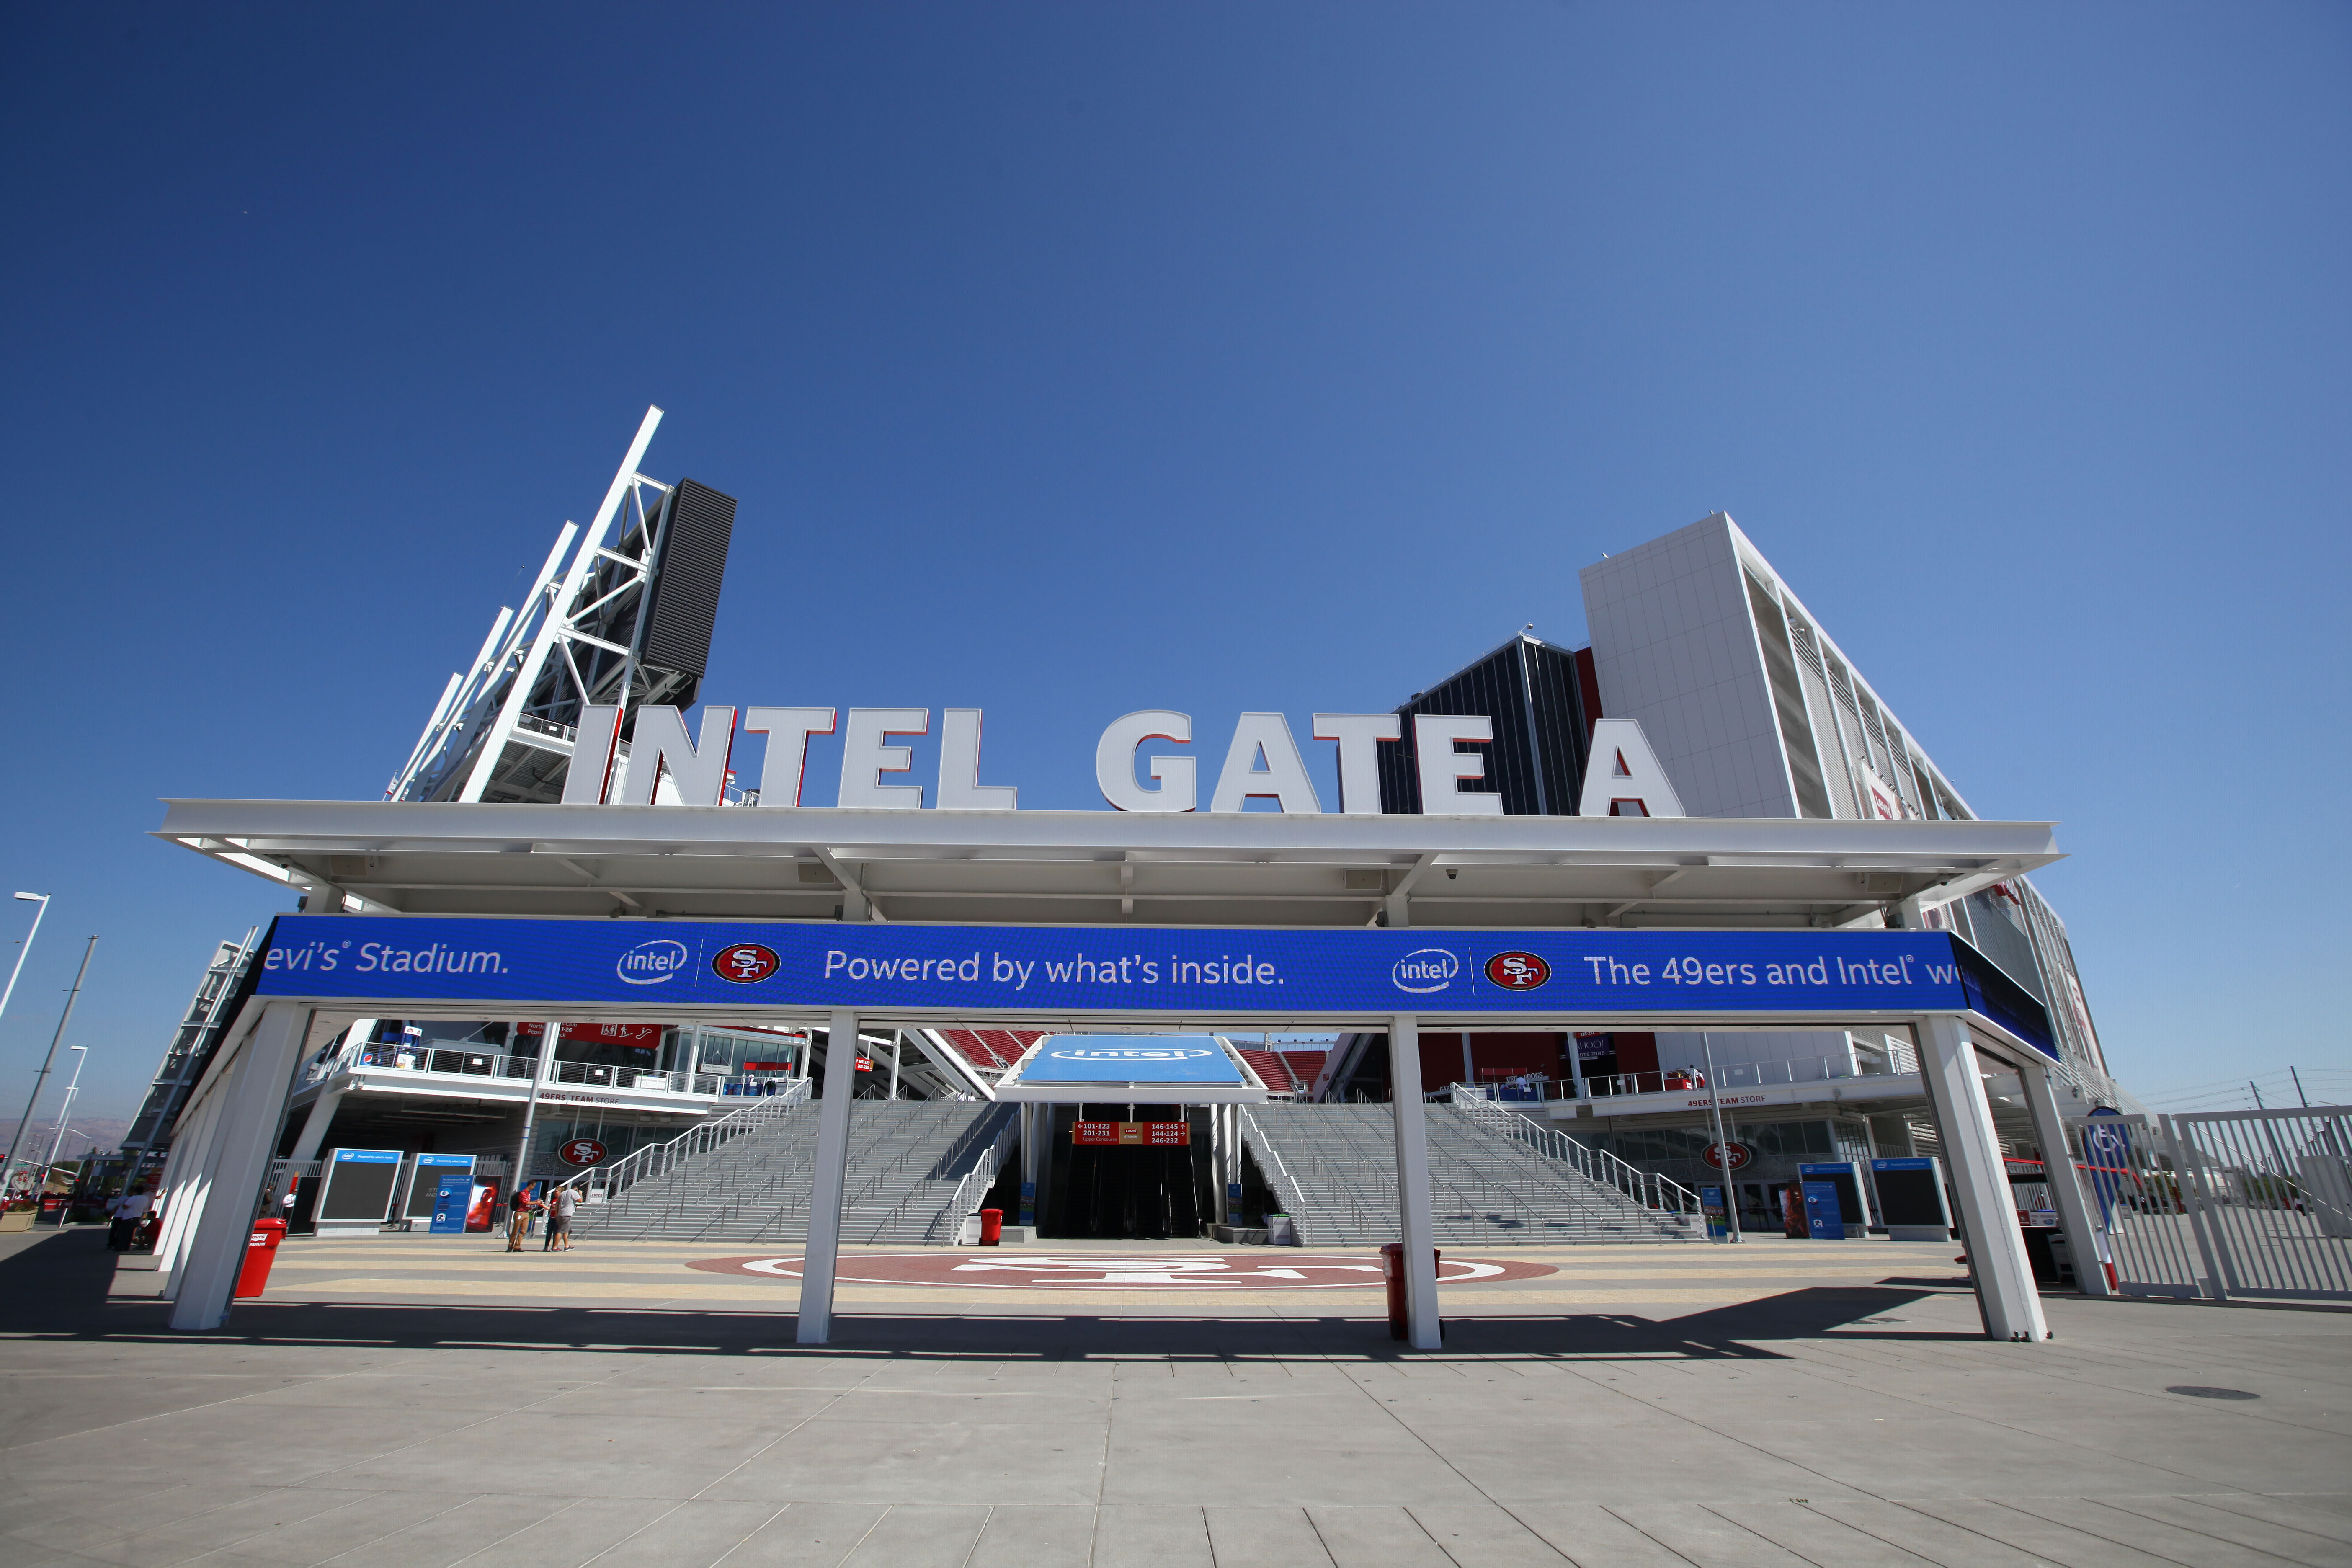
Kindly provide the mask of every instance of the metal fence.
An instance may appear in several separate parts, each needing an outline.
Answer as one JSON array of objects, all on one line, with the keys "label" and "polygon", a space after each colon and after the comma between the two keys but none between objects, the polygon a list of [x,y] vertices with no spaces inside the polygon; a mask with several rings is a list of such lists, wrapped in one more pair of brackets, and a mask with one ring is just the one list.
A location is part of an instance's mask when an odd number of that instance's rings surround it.
[{"label": "metal fence", "polygon": [[2352,1300],[2352,1107],[2315,1107],[2276,1110],[2239,1110],[2158,1117],[2103,1115],[2071,1121],[2069,1134],[2117,1288],[2126,1294]]},{"label": "metal fence", "polygon": [[2169,1117],[2182,1160],[2184,1182],[2192,1212],[2209,1235],[2226,1294],[2252,1298],[2352,1300],[2352,1180],[2347,1180],[2347,1154],[2352,1152],[2352,1108],[2300,1108],[2290,1110],[2194,1113]]}]

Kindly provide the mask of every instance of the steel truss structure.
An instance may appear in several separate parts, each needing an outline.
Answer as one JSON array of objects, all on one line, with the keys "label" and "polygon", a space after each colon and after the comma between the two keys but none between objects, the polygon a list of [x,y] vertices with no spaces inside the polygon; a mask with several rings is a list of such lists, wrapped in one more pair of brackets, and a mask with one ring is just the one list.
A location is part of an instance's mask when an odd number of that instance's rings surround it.
[{"label": "steel truss structure", "polygon": [[158,1067],[142,1106],[120,1148],[127,1182],[138,1176],[143,1165],[159,1161],[170,1143],[173,1123],[222,1033],[234,1020],[233,1005],[261,939],[261,927],[250,928],[244,940],[220,942]]},{"label": "steel truss structure", "polygon": [[388,801],[551,803],[561,801],[583,706],[614,705],[631,712],[646,703],[690,706],[698,691],[708,642],[666,659],[647,643],[669,532],[682,501],[706,496],[722,503],[722,530],[731,527],[733,502],[688,480],[668,486],[638,470],[664,412],[650,405],[587,531],[566,521],[520,611],[502,606],[470,668],[452,674],[404,769],[385,790]]}]

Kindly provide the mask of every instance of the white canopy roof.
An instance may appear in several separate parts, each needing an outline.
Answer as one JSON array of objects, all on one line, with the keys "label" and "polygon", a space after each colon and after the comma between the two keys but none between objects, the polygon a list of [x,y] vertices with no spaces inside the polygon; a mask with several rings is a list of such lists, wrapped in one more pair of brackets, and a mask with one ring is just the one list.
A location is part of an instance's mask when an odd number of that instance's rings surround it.
[{"label": "white canopy roof", "polygon": [[1740,929],[1873,923],[1883,908],[1912,896],[1931,906],[2059,859],[2051,823],[1525,816],[1493,817],[1074,811],[987,812],[369,802],[171,800],[159,837],[318,896],[348,895],[371,910],[446,915],[688,916],[719,919],[872,919],[973,923],[1329,926],[1400,923],[1433,927],[1630,926]]}]

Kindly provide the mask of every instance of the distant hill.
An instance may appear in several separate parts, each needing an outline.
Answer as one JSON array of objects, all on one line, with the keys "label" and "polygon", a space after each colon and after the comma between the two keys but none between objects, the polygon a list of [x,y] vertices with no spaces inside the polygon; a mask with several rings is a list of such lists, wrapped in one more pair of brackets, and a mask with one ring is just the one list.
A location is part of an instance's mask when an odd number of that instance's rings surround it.
[{"label": "distant hill", "polygon": [[[116,1152],[131,1126],[127,1119],[73,1117],[59,1158],[79,1158],[94,1142],[101,1154]],[[36,1118],[18,1155],[21,1160],[29,1152],[36,1160],[45,1159],[57,1127],[54,1119]],[[0,1150],[4,1150],[14,1136],[18,1119],[13,1117],[0,1123]]]}]

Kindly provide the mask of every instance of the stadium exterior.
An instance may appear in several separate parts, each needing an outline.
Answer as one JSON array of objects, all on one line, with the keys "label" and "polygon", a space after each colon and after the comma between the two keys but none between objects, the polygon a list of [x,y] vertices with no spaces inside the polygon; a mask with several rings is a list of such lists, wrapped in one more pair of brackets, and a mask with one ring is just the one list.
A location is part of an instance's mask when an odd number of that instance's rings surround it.
[{"label": "stadium exterior", "polygon": [[[803,737],[833,730],[833,710],[744,708],[741,729],[772,734],[758,791],[725,771],[739,710],[707,707],[698,744],[681,717],[699,694],[735,502],[690,480],[664,485],[640,473],[652,412],[588,531],[565,530],[520,612],[501,612],[473,666],[456,674],[384,802],[173,802],[159,836],[300,891],[310,914],[756,921],[1561,931],[1950,931],[2042,1021],[2018,1033],[1864,1008],[1671,1010],[1646,1020],[1564,1005],[1529,1028],[1471,1010],[1459,1032],[1252,1004],[1171,1014],[1129,1009],[1113,1026],[1343,1027],[1307,1096],[1418,1101],[1456,1082],[1508,1098],[1653,1168],[1685,1170],[1700,1125],[1730,1105],[1759,1210],[1799,1158],[1941,1149],[1977,1213],[2008,1216],[1995,1148],[1969,1129],[2044,1148],[2063,1142],[2054,1119],[2116,1100],[2062,927],[2024,874],[2056,858],[2047,824],[1982,822],[1741,532],[1719,513],[1583,572],[1589,647],[1563,649],[1523,635],[1383,715],[1317,715],[1316,735],[1340,741],[1342,806],[1191,812],[1192,759],[1150,758],[1156,790],[1133,777],[1139,740],[1192,737],[1189,717],[1148,710],[1120,721],[1113,813],[800,807]],[[475,1156],[484,1171],[523,1146],[522,1179],[575,1174],[554,1153],[593,1144],[590,1168],[738,1105],[742,1091],[824,1077],[828,1145],[838,1152],[855,1092],[985,1100],[1052,1016],[794,1007],[671,1013],[635,999],[557,1023],[425,1005],[397,1019],[317,1006],[295,1037],[268,1148],[291,1171],[337,1147]],[[268,1091],[255,963],[205,1060],[166,1063],[206,1152],[173,1158],[180,1191],[201,1165],[226,1191],[247,1110],[223,1100]],[[849,747],[867,746],[858,801],[890,799],[888,733],[922,732],[929,711],[852,710]],[[941,804],[1013,799],[976,781],[979,713],[948,710]],[[1297,750],[1278,715],[1244,715],[1233,751],[1254,771],[1257,733],[1273,776]],[[1987,1326],[2010,1338],[2039,1312],[1997,1279]],[[189,1213],[173,1266],[200,1253]],[[1398,1105],[1400,1170],[1416,1140]]]}]

